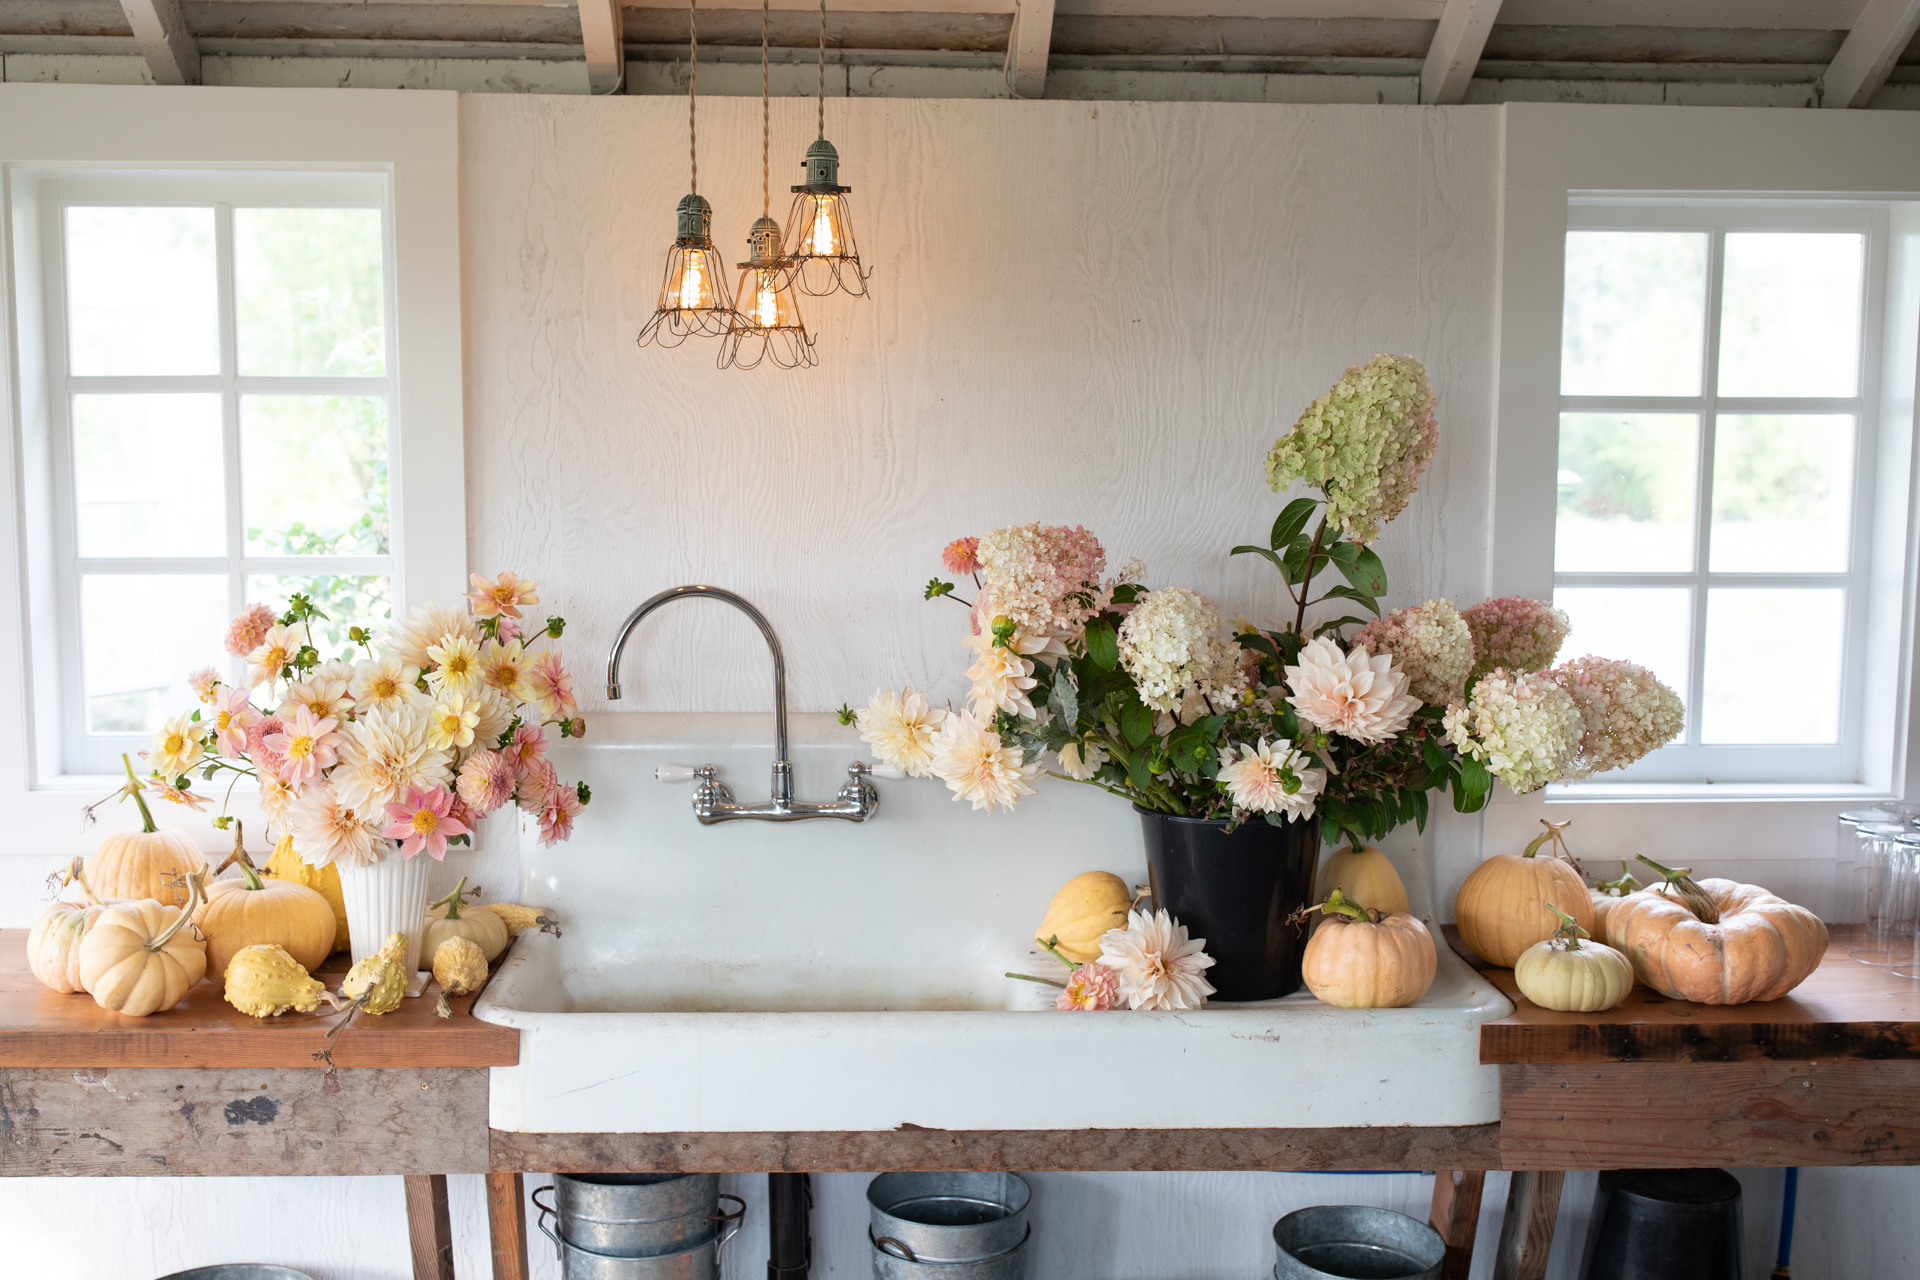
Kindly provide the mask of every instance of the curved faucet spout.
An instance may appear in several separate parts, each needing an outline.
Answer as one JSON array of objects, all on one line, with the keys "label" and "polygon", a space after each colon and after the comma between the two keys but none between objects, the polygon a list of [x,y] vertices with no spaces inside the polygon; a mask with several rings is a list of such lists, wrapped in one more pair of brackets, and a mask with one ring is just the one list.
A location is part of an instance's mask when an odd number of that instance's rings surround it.
[{"label": "curved faucet spout", "polygon": [[623,696],[619,676],[619,664],[630,633],[647,616],[666,603],[680,598],[704,598],[722,601],[740,610],[754,622],[767,642],[772,656],[774,679],[776,754],[773,769],[773,799],[777,805],[791,801],[793,793],[789,758],[784,659],[780,644],[768,620],[752,604],[733,592],[713,586],[696,584],[672,588],[652,596],[633,611],[619,629],[608,658],[607,675],[607,697],[616,701]]}]

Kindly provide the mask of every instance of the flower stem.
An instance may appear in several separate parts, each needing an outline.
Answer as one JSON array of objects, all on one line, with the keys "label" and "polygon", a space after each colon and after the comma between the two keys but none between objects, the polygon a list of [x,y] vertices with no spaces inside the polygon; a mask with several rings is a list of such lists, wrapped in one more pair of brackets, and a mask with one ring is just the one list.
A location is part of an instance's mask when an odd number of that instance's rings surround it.
[{"label": "flower stem", "polygon": [[[1313,536],[1303,571],[1300,594],[1296,597],[1298,605],[1293,631],[1297,635],[1301,634],[1304,623],[1304,615],[1308,607],[1308,598],[1316,560],[1320,558],[1319,551],[1327,523],[1327,517],[1323,514]],[[1291,584],[1288,589],[1291,595]]]},{"label": "flower stem", "polygon": [[158,829],[143,796],[143,785],[132,769],[129,755],[123,752],[121,757],[129,782],[126,794],[134,800],[142,817],[144,833],[155,833]]},{"label": "flower stem", "polygon": [[1009,971],[1004,974],[1005,977],[1051,986],[1062,990],[1066,990],[1066,984],[1058,981],[1016,973]]},{"label": "flower stem", "polygon": [[1057,949],[1057,935],[1051,935],[1048,939],[1044,940],[1036,938],[1035,941],[1056,958],[1068,966],[1070,971],[1076,970],[1081,967],[1081,963],[1072,961]]}]

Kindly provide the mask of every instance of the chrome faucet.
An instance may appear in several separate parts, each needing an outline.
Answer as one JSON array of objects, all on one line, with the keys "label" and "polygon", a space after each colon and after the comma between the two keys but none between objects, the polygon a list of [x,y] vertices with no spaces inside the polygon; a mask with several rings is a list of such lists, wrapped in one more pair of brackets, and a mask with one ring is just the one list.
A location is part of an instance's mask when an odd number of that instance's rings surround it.
[{"label": "chrome faucet", "polygon": [[831,804],[795,801],[789,749],[783,651],[769,622],[755,607],[734,592],[708,585],[687,585],[660,592],[642,603],[621,626],[608,656],[607,697],[615,701],[622,697],[618,666],[630,633],[644,618],[669,601],[684,598],[715,599],[734,606],[753,620],[768,644],[773,661],[776,739],[769,804],[753,806],[737,804],[730,788],[719,779],[716,766],[663,765],[655,771],[659,782],[699,781],[694,797],[695,816],[702,825],[737,819],[785,822],[827,817],[863,822],[878,809],[879,795],[871,780],[876,777],[899,778],[906,776],[898,769],[855,761],[848,769],[848,778]]}]

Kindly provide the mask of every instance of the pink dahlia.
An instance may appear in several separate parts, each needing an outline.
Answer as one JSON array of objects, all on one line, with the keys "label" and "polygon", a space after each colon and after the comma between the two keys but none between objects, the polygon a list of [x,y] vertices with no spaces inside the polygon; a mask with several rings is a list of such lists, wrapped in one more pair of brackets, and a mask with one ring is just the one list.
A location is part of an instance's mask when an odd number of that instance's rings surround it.
[{"label": "pink dahlia", "polygon": [[281,717],[274,715],[261,717],[247,728],[245,753],[260,774],[280,778],[286,766],[286,760],[267,740],[281,735],[287,725]]},{"label": "pink dahlia", "polygon": [[471,755],[461,766],[456,784],[458,796],[483,817],[502,807],[513,795],[516,779],[512,764],[504,753],[492,750],[482,750]]},{"label": "pink dahlia", "polygon": [[256,603],[249,606],[231,620],[225,635],[224,646],[227,654],[244,658],[260,645],[267,633],[276,624],[277,616],[265,605]]},{"label": "pink dahlia", "polygon": [[518,806],[526,812],[537,813],[544,807],[551,791],[560,786],[555,768],[551,762],[543,758],[537,760],[522,773],[517,791]]},{"label": "pink dahlia", "polygon": [[525,780],[530,770],[544,763],[548,742],[542,726],[523,724],[515,730],[505,750],[517,777]]},{"label": "pink dahlia", "polygon": [[942,553],[942,563],[949,572],[958,575],[966,575],[976,573],[980,567],[978,556],[979,541],[978,537],[961,537],[947,544]]},{"label": "pink dahlia", "polygon": [[1474,660],[1473,675],[1480,676],[1498,667],[1513,673],[1535,673],[1550,667],[1572,628],[1566,613],[1547,603],[1530,597],[1512,596],[1486,600],[1461,612],[1473,639]]},{"label": "pink dahlia", "polygon": [[1363,644],[1346,653],[1326,637],[1316,637],[1303,647],[1298,664],[1283,668],[1291,695],[1288,700],[1302,718],[1317,727],[1372,745],[1387,742],[1404,730],[1420,701],[1406,694],[1407,676],[1393,668],[1390,655],[1371,656]]},{"label": "pink dahlia", "polygon": [[555,783],[548,792],[545,800],[540,807],[538,817],[541,844],[549,847],[570,838],[575,818],[582,808],[575,788]]},{"label": "pink dahlia", "polygon": [[1098,963],[1082,964],[1072,971],[1066,987],[1056,999],[1056,1008],[1063,1011],[1101,1011],[1111,1009],[1119,998],[1118,976],[1116,971]]},{"label": "pink dahlia", "polygon": [[341,738],[335,731],[338,721],[332,717],[317,717],[305,705],[294,709],[290,720],[282,719],[282,730],[265,738],[265,745],[280,756],[283,762],[279,772],[283,780],[297,788],[337,762],[336,748]]},{"label": "pink dahlia", "polygon": [[520,579],[511,571],[502,573],[492,580],[478,574],[469,575],[473,590],[465,597],[472,603],[474,615],[481,618],[503,616],[517,618],[522,617],[519,605],[539,603],[536,581]]},{"label": "pink dahlia", "polygon": [[238,757],[248,750],[250,728],[262,720],[260,712],[251,705],[247,690],[229,687],[221,687],[214,690],[210,720],[215,733],[218,751],[225,756]]},{"label": "pink dahlia", "polygon": [[547,647],[537,654],[527,678],[542,716],[548,719],[568,719],[573,715],[576,705],[571,676],[564,670],[560,651]]},{"label": "pink dahlia", "polygon": [[409,788],[404,800],[385,804],[386,815],[393,820],[381,833],[386,838],[401,841],[400,851],[405,859],[423,851],[438,861],[444,859],[448,838],[470,834],[470,828],[453,815],[455,799],[444,787],[436,786],[430,789],[415,786]]}]

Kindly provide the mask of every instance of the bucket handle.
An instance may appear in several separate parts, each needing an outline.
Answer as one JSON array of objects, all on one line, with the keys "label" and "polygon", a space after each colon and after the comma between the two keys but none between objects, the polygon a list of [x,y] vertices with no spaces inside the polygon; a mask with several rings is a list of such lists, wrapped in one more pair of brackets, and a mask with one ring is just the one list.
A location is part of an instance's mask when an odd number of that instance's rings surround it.
[{"label": "bucket handle", "polygon": [[720,1264],[726,1244],[736,1235],[741,1228],[746,1210],[746,1202],[740,1197],[721,1192],[718,1199],[731,1201],[739,1207],[731,1212],[722,1212],[715,1215],[712,1220],[721,1224],[721,1230],[716,1238],[715,1253],[716,1268]]},{"label": "bucket handle", "polygon": [[[881,1252],[905,1261],[915,1263],[919,1261],[910,1247],[896,1238],[883,1236],[875,1239],[874,1243],[876,1248]],[[889,1244],[899,1251],[896,1252],[888,1248]]]},{"label": "bucket handle", "polygon": [[535,1189],[530,1196],[538,1211],[536,1226],[554,1243],[556,1260],[565,1263],[565,1249],[561,1240],[554,1231],[548,1229],[546,1220],[550,1216],[557,1218],[557,1210],[539,1199],[541,1192],[551,1192],[556,1189],[552,1183]]}]

